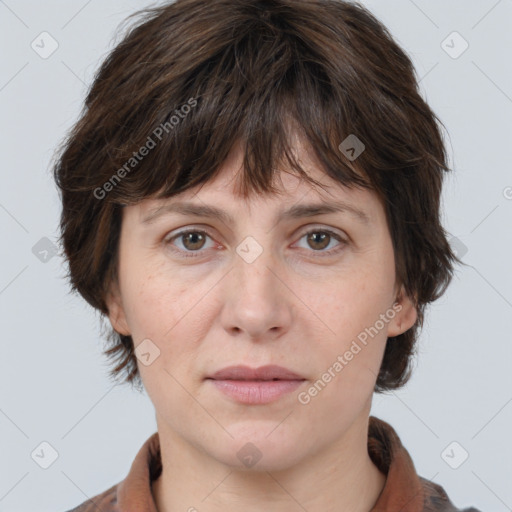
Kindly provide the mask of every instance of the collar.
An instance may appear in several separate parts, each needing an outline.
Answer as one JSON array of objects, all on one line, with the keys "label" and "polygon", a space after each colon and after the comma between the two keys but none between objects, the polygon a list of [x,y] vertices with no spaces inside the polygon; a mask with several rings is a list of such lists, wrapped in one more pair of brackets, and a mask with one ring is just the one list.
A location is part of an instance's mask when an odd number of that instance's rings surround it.
[{"label": "collar", "polygon": [[[368,452],[373,462],[386,477],[385,485],[376,503],[370,512],[456,512],[457,510],[450,501],[442,487],[418,476],[411,457],[402,444],[397,434],[390,424],[370,415],[368,433]],[[137,454],[126,478],[111,490],[116,490],[116,497],[112,496],[112,501],[116,501],[119,512],[157,512],[150,484],[160,476],[162,469],[159,435],[156,431],[146,441]]]}]

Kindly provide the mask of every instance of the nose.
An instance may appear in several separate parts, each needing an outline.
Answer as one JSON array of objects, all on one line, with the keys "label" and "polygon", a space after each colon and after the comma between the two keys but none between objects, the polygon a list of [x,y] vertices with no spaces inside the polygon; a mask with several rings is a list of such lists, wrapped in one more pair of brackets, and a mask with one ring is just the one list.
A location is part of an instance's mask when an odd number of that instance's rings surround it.
[{"label": "nose", "polygon": [[293,295],[286,285],[285,272],[272,255],[270,250],[264,250],[253,260],[254,255],[247,257],[248,252],[242,252],[248,247],[254,252],[254,247],[246,246],[238,249],[241,256],[234,257],[234,267],[225,278],[225,289],[224,302],[221,314],[221,322],[224,329],[232,336],[236,336],[254,341],[262,341],[275,339],[281,336],[290,329],[292,318]]}]

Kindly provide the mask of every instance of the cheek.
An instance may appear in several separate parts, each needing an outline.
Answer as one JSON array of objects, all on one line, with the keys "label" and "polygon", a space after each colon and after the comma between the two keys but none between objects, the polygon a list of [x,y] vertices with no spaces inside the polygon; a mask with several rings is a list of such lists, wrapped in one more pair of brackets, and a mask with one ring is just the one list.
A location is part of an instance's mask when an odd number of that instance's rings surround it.
[{"label": "cheek", "polygon": [[319,349],[319,372],[317,376],[319,389],[323,389],[322,394],[323,398],[319,403],[329,404],[335,410],[345,409],[345,413],[364,405],[372,393],[379,371],[387,341],[387,324],[380,320],[380,315],[386,310],[382,301],[366,299],[362,296],[347,302],[340,301],[340,305],[331,308],[333,312],[328,321],[335,334],[329,333],[329,342],[322,342],[317,345]]},{"label": "cheek", "polygon": [[386,312],[392,304],[392,296],[394,280],[394,273],[382,265],[377,264],[358,269],[353,267],[346,273],[342,272],[322,284],[321,290],[313,294],[303,290],[304,294],[308,299],[304,301],[316,315],[318,325],[324,332],[328,327],[329,336],[345,342],[356,336],[366,328],[374,325],[382,313]]},{"label": "cheek", "polygon": [[[311,308],[315,313],[308,327],[311,336],[317,336],[321,372],[318,376],[323,382],[330,380],[328,395],[335,401],[344,396],[343,401],[349,401],[361,399],[372,390],[379,370],[386,344],[389,321],[395,316],[391,310],[394,279],[394,272],[381,262],[370,263],[358,269],[353,268],[345,274],[340,273],[326,284],[323,292],[311,297],[314,304]],[[382,321],[382,315],[388,313]]]},{"label": "cheek", "polygon": [[189,301],[190,291],[187,290],[187,286],[179,276],[171,276],[163,263],[151,265],[134,257],[132,261],[127,262],[126,271],[124,276],[123,304],[133,336],[136,341],[146,338],[154,339],[158,342],[162,342],[168,335],[169,331],[174,327],[190,308]]},{"label": "cheek", "polygon": [[209,302],[203,299],[211,285],[192,285],[189,280],[179,279],[169,279],[167,274],[154,272],[146,275],[139,273],[137,280],[133,280],[125,290],[124,304],[128,322],[136,348],[139,352],[147,345],[157,356],[149,367],[137,361],[143,381],[151,388],[151,382],[172,379],[164,370],[168,371],[180,381],[191,371],[190,364],[194,359],[200,340],[204,338],[208,323],[205,319],[212,315],[204,309]]}]

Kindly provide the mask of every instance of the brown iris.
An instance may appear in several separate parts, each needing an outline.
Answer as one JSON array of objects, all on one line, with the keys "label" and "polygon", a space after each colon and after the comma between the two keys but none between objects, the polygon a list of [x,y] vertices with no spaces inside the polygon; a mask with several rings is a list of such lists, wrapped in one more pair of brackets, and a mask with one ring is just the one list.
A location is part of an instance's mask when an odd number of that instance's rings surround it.
[{"label": "brown iris", "polygon": [[330,239],[330,235],[326,233],[318,232],[312,232],[308,234],[308,243],[313,240],[313,243],[319,243],[320,241],[321,246],[316,248],[321,249],[325,248],[328,244]]}]

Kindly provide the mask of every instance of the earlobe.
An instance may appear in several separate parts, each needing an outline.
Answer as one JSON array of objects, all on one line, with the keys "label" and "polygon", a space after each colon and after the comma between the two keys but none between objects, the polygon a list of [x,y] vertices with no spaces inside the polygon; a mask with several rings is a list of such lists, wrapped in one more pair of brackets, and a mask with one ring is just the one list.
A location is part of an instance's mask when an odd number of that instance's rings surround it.
[{"label": "earlobe", "polygon": [[418,316],[414,301],[408,296],[407,296],[402,288],[394,303],[393,309],[397,312],[393,319],[390,321],[388,329],[388,337],[394,337],[405,332],[415,324]]},{"label": "earlobe", "polygon": [[114,291],[110,290],[107,295],[106,299],[106,303],[109,311],[108,316],[111,324],[114,330],[120,334],[127,336],[131,334],[127,324],[126,317],[118,289],[116,286]]}]

